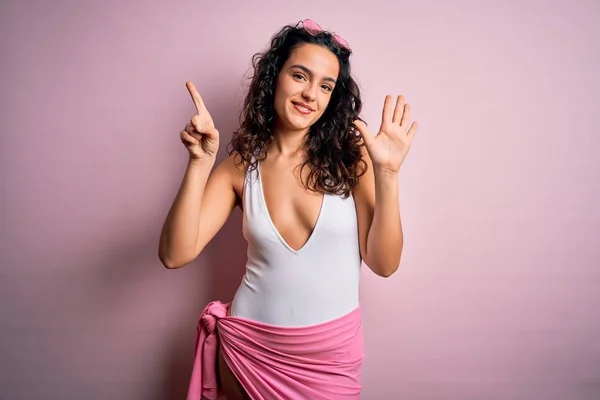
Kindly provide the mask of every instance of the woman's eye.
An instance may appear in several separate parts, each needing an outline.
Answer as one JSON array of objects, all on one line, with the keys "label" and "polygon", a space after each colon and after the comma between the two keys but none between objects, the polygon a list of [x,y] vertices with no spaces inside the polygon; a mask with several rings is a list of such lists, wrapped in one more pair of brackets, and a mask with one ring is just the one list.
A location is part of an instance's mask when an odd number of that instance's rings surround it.
[{"label": "woman's eye", "polygon": [[295,74],[293,75],[296,79],[300,79],[300,80],[304,79],[304,76],[300,74]]},{"label": "woman's eye", "polygon": [[329,86],[327,85],[322,85],[322,88],[327,91],[331,91],[333,89]]}]

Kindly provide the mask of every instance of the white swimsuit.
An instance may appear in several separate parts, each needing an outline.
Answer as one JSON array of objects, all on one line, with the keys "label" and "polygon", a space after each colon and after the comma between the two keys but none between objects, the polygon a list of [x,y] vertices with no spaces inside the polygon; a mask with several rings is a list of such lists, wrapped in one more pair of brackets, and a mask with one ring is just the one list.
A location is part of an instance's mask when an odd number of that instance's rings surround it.
[{"label": "white swimsuit", "polygon": [[296,252],[287,244],[274,225],[267,210],[259,169],[246,173],[243,195],[243,234],[248,243],[246,272],[232,302],[231,315],[278,326],[308,326],[328,321],[346,314],[359,306],[359,277],[361,262],[355,204],[352,196],[345,199],[340,196],[325,194],[318,219],[313,232],[304,246]]}]

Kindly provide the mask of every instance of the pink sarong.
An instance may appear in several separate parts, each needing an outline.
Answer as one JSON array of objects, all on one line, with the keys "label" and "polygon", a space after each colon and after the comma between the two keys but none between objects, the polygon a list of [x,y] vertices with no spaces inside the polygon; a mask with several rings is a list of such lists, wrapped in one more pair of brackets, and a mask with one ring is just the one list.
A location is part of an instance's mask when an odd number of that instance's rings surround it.
[{"label": "pink sarong", "polygon": [[216,400],[221,393],[216,371],[217,351],[220,342],[225,361],[252,400],[349,399],[359,399],[361,390],[361,367],[364,357],[362,328],[359,308],[339,318],[323,323],[306,327],[279,327],[227,315],[227,304],[216,301],[207,305],[198,322],[194,363],[188,393],[187,400]]}]

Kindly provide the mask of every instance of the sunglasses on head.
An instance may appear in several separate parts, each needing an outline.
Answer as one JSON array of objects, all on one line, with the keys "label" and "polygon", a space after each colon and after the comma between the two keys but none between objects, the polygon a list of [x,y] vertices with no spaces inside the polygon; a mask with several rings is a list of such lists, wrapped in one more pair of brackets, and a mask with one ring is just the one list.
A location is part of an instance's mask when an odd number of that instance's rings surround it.
[{"label": "sunglasses on head", "polygon": [[[306,19],[301,21],[303,29],[313,36],[315,36],[324,30],[317,24],[317,23],[310,19]],[[339,46],[344,48],[350,51],[351,49],[347,41],[340,36],[336,34],[332,34],[333,39]]]}]

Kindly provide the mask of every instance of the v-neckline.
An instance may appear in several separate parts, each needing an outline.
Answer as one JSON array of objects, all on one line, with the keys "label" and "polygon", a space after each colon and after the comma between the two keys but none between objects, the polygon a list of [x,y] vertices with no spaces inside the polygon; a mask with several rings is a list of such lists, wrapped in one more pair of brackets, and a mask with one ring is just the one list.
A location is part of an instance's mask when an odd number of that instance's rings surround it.
[{"label": "v-neckline", "polygon": [[322,194],[322,198],[319,212],[311,233],[305,242],[300,248],[296,250],[291,247],[283,237],[274,223],[271,217],[267,204],[264,192],[260,166],[260,161],[257,164],[256,170],[258,177],[258,183],[259,185],[261,202],[263,206],[268,221],[273,231],[285,248],[294,254],[298,254],[307,247],[312,240],[320,224],[325,206],[325,202],[327,197],[326,193]]}]

